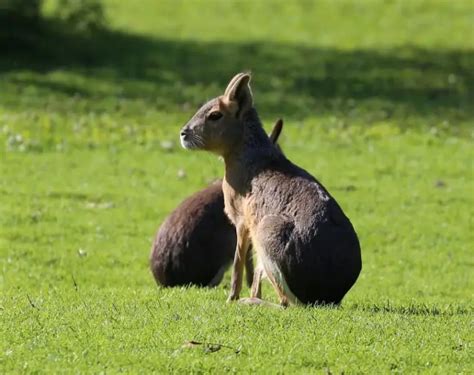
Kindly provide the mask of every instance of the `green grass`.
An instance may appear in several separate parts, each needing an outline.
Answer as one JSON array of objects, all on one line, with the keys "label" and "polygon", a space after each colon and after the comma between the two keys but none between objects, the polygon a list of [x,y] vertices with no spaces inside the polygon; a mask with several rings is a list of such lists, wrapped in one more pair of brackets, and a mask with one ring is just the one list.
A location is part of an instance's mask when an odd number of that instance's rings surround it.
[{"label": "green grass", "polygon": [[[52,21],[43,33],[30,37],[25,46],[0,55],[0,372],[132,372],[383,373],[473,373],[474,367],[472,352],[474,212],[473,139],[474,8],[471,1],[340,1],[298,2],[130,1],[106,1],[111,30],[91,35],[74,35]],[[360,236],[363,254],[363,272],[339,309],[291,307],[284,311],[225,304],[230,274],[217,289],[158,289],[146,264],[153,234],[166,215],[185,197],[223,174],[223,164],[210,154],[184,151],[178,145],[178,131],[201,102],[222,92],[229,77],[243,69],[252,69],[256,103],[267,130],[278,116],[286,119],[281,143],[288,157],[317,176],[340,202]],[[265,283],[263,296],[276,302],[275,292]]]}]

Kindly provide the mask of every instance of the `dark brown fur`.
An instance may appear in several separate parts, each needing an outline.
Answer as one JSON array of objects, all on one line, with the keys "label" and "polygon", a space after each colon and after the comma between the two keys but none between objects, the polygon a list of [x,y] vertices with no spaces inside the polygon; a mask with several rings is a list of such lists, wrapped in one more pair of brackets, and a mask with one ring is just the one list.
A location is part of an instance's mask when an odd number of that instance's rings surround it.
[{"label": "dark brown fur", "polygon": [[150,259],[151,269],[157,283],[166,286],[175,286],[191,284],[202,286],[210,286],[217,285],[221,280],[225,270],[231,263],[234,255],[236,243],[235,229],[224,213],[224,199],[222,189],[222,182],[221,180],[194,194],[181,203],[168,217],[160,227],[153,244]]},{"label": "dark brown fur", "polygon": [[358,238],[349,220],[335,200],[313,176],[292,163],[268,140],[255,109],[249,84],[250,75],[241,73],[231,80],[223,96],[213,99],[202,107],[181,131],[182,146],[191,149],[203,149],[223,155],[225,162],[225,176],[223,184],[225,211],[236,228],[237,242],[229,300],[238,300],[241,288],[244,263],[251,242],[256,252],[258,265],[252,287],[251,298],[260,297],[260,279],[263,274],[267,276],[278,294],[282,305],[286,305],[290,302],[309,304],[339,303],[358,278],[362,264]]}]

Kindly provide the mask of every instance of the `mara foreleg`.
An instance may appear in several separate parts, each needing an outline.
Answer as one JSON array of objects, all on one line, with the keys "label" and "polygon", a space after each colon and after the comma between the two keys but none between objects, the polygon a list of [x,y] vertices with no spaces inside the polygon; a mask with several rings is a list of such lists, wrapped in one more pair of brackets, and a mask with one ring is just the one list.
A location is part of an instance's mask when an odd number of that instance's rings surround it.
[{"label": "mara foreleg", "polygon": [[237,243],[232,270],[231,283],[231,287],[229,296],[227,300],[229,302],[234,301],[239,299],[240,294],[242,287],[244,265],[246,261],[247,257],[247,253],[249,249],[250,245],[250,239],[249,234],[246,228],[242,225],[238,225],[236,228],[237,239]]}]

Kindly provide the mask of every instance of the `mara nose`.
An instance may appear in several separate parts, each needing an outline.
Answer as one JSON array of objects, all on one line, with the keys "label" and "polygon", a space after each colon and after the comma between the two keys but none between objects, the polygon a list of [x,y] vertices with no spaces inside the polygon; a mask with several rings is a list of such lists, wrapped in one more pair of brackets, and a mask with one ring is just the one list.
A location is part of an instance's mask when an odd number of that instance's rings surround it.
[{"label": "mara nose", "polygon": [[182,137],[187,137],[185,136],[189,135],[189,129],[185,128],[181,130],[180,135]]}]

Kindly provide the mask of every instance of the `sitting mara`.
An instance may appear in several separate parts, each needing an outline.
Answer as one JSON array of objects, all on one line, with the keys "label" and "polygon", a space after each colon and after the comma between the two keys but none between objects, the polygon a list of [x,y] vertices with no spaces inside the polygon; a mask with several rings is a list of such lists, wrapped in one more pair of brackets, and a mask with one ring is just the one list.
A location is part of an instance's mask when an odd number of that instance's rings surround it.
[{"label": "sitting mara", "polygon": [[240,73],[231,80],[223,95],[213,99],[202,106],[181,131],[181,142],[184,148],[210,151],[223,156],[225,163],[225,174],[223,185],[225,212],[236,227],[237,241],[234,259],[229,301],[239,300],[245,262],[251,242],[258,262],[251,289],[251,297],[244,302],[261,303],[260,285],[262,276],[267,276],[278,295],[281,305],[286,306],[290,303],[315,304],[338,304],[356,281],[361,269],[361,256],[359,242],[353,226],[333,197],[313,176],[287,159],[269,139],[264,131],[258,115],[254,107],[249,74]]}]

